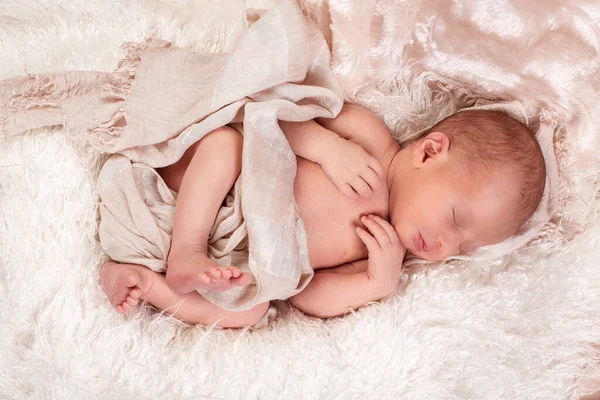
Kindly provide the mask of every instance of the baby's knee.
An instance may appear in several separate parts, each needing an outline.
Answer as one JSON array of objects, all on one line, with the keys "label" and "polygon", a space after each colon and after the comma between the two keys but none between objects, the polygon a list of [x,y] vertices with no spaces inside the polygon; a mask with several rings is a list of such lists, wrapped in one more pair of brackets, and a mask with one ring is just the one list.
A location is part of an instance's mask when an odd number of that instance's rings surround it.
[{"label": "baby's knee", "polygon": [[223,126],[212,131],[205,136],[204,140],[212,145],[233,150],[237,153],[241,154],[243,139],[241,134],[236,130],[228,126]]},{"label": "baby's knee", "polygon": [[228,126],[224,126],[214,130],[209,133],[198,142],[195,151],[200,153],[203,160],[207,162],[210,160],[227,165],[232,168],[238,175],[241,169],[243,139],[241,134],[236,130]]}]

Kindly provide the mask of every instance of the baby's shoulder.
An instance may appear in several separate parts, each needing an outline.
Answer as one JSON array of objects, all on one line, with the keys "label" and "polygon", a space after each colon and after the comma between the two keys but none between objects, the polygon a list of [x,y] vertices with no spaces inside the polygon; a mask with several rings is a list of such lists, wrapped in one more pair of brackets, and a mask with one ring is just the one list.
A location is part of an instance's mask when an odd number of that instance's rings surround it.
[{"label": "baby's shoulder", "polygon": [[379,115],[359,105],[346,103],[343,107],[338,117],[342,122],[356,127],[360,127],[374,130],[374,134],[387,137],[392,138],[391,133]]},{"label": "baby's shoulder", "polygon": [[327,128],[337,133],[341,136],[360,145],[372,155],[377,157],[383,154],[395,141],[386,125],[378,115],[371,111],[361,106],[352,104],[345,104],[336,118],[329,121]]}]

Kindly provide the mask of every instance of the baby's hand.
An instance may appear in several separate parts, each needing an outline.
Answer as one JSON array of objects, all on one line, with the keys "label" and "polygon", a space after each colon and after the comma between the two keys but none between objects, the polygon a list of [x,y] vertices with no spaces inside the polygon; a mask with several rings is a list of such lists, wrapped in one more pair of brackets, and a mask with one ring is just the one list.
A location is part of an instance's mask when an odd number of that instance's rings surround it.
[{"label": "baby's hand", "polygon": [[391,291],[398,282],[402,269],[402,264],[407,250],[402,245],[392,225],[378,216],[370,215],[361,217],[361,222],[367,227],[370,233],[359,227],[357,229],[357,234],[366,246],[368,251],[368,264],[367,273],[371,279],[380,284],[385,288]]},{"label": "baby's hand", "polygon": [[383,170],[378,160],[373,157],[357,144],[343,138],[336,138],[325,152],[325,155],[319,163],[326,175],[341,192],[347,197],[352,200],[358,199],[359,195],[366,198],[370,198],[373,192],[380,186],[383,175]]}]

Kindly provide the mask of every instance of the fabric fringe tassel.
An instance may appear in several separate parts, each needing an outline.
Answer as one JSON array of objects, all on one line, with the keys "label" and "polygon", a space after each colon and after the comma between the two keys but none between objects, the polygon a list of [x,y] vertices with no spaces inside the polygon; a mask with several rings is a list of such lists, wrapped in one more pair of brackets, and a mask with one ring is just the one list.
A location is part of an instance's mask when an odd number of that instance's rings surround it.
[{"label": "fabric fringe tassel", "polygon": [[[69,73],[63,74],[28,74],[24,77],[8,81],[4,88],[0,85],[0,99],[5,106],[0,111],[0,128],[3,132],[2,136],[17,135],[32,129],[53,126],[63,126],[69,142],[80,155],[87,154],[94,150],[98,152],[110,152],[113,143],[120,137],[127,125],[127,99],[136,76],[136,71],[142,60],[144,54],[150,51],[163,51],[170,48],[171,43],[163,40],[149,38],[142,42],[126,42],[121,47],[125,53],[124,58],[120,60],[115,70],[110,74],[94,72],[81,72],[76,79],[70,79]],[[24,114],[35,109],[39,110],[44,109],[48,111],[46,120],[38,126],[22,126],[8,134],[9,118],[20,113]],[[120,103],[105,121],[94,119],[91,114],[95,106],[100,105],[104,107],[112,103]],[[63,107],[65,102],[75,98],[81,99],[80,104],[89,103],[89,107],[71,111]]]}]

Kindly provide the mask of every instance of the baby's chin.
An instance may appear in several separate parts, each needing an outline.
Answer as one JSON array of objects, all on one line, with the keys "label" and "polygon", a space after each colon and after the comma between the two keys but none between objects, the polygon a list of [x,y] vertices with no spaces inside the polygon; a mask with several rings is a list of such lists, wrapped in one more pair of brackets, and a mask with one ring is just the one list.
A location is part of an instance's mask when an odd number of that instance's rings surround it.
[{"label": "baby's chin", "polygon": [[416,249],[415,238],[416,234],[412,234],[410,229],[406,229],[398,224],[399,225],[393,225],[401,244],[406,251],[418,256],[422,258],[417,248]]},{"label": "baby's chin", "polygon": [[411,253],[419,258],[429,261],[442,261],[446,259],[447,258],[443,258],[440,256],[432,255],[434,254],[421,253],[417,251],[414,252],[410,251]]}]

